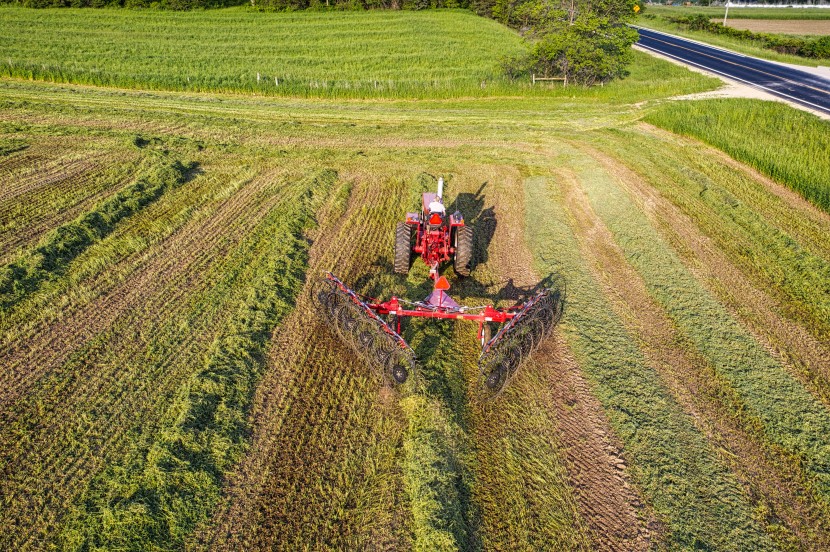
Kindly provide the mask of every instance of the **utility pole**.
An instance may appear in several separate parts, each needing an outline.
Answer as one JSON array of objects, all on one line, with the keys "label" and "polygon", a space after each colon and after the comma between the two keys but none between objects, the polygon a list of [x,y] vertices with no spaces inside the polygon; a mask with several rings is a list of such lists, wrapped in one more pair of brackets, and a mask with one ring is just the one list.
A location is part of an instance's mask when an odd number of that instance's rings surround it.
[{"label": "utility pole", "polygon": [[726,26],[727,20],[728,11],[729,5],[729,0],[727,0],[726,4],[726,8],[724,16],[723,25],[724,26]]}]

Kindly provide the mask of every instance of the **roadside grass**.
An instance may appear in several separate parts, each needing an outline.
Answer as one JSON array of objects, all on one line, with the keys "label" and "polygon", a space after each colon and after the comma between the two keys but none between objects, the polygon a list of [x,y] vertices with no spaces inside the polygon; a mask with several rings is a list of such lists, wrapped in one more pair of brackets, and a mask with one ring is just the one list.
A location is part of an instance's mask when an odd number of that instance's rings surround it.
[{"label": "roadside grass", "polygon": [[827,510],[830,505],[830,476],[825,469],[830,463],[830,448],[824,438],[830,434],[830,411],[814,397],[767,352],[688,271],[673,250],[661,238],[645,216],[609,174],[593,162],[574,152],[568,162],[577,172],[582,187],[595,211],[607,225],[630,263],[641,275],[649,291],[674,321],[676,325],[714,369],[715,373],[726,380],[736,394],[737,411],[749,427],[759,426],[768,447],[778,447],[797,458],[805,473],[804,480],[809,481]]},{"label": "roadside grass", "polygon": [[[668,548],[753,549],[772,549],[771,542],[754,520],[749,502],[734,477],[718,459],[705,437],[694,426],[690,418],[674,400],[656,372],[649,366],[622,322],[613,312],[581,257],[558,190],[546,177],[532,177],[524,181],[528,239],[540,272],[567,274],[569,306],[562,324],[562,330],[594,388],[594,392],[602,403],[612,426],[623,442],[632,476],[667,527],[665,544]],[[536,224],[540,220],[546,221],[545,225]]]},{"label": "roadside grass", "polygon": [[824,121],[812,115],[779,103],[744,99],[718,99],[706,101],[667,102],[645,116],[645,121],[679,134],[699,139],[721,150],[791,188],[830,214],[830,121]]},{"label": "roadside grass", "polygon": [[828,59],[809,58],[788,54],[783,54],[761,46],[755,41],[714,34],[709,32],[689,30],[680,25],[669,21],[659,16],[651,16],[647,13],[636,19],[635,24],[642,27],[655,30],[694,40],[747,55],[776,62],[815,67],[827,65]]}]

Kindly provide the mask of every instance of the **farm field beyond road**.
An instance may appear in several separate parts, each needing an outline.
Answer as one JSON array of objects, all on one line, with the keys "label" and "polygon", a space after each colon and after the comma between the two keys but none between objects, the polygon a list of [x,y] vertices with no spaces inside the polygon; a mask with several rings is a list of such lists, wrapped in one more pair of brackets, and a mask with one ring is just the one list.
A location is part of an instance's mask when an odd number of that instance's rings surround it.
[{"label": "farm field beyond road", "polygon": [[[718,81],[636,51],[630,76],[600,88],[540,87],[471,97],[480,84],[453,80],[452,71],[427,58],[417,79],[447,78],[436,88],[385,89],[372,98],[336,98],[304,88],[295,95],[147,90],[147,80],[130,83],[135,90],[0,77],[0,526],[0,550],[276,550],[830,550],[830,254],[829,124],[799,110],[755,101],[675,102],[670,97],[713,89]],[[411,318],[401,330],[420,360],[416,373],[404,385],[389,385],[323,321],[316,291],[321,274],[330,270],[365,297],[423,299],[432,289],[427,267],[417,261],[406,276],[392,272],[395,227],[444,176],[446,205],[472,225],[475,253],[469,278],[445,268],[451,295],[463,305],[514,305],[553,280],[567,285],[564,318],[495,401],[483,401],[475,324]],[[296,21],[340,17],[381,29],[386,14],[305,14]],[[516,46],[516,35],[484,22],[491,53]],[[470,13],[388,14],[390,27],[421,17],[435,25]],[[163,15],[170,22],[255,15],[233,11]],[[375,58],[363,52],[348,70],[361,75]],[[401,66],[377,66],[395,83],[407,71]],[[226,54],[228,75],[239,66]],[[349,44],[345,23],[338,44]]]},{"label": "farm field beyond road", "polygon": [[756,32],[798,35],[830,35],[830,19],[826,20],[777,20],[755,19],[736,19],[728,21],[727,26],[743,30],[748,30]]}]

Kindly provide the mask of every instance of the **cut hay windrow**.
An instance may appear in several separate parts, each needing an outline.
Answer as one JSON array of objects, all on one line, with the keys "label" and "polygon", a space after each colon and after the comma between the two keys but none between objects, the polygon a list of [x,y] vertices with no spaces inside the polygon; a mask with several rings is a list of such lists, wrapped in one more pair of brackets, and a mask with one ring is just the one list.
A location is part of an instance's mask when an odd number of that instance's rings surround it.
[{"label": "cut hay windrow", "polygon": [[[247,265],[257,265],[250,256],[260,254],[270,235],[259,223],[270,204],[260,195],[248,191],[271,187],[269,178],[260,184],[249,182],[215,212],[210,204],[205,211],[215,214],[206,221],[196,217],[196,224],[163,244],[172,247],[183,234],[191,239],[187,248],[171,247],[184,257],[156,256],[159,261],[174,263],[170,266],[143,266],[151,270],[126,281],[124,287],[130,294],[113,293],[104,303],[93,302],[82,329],[74,323],[68,336],[64,324],[52,328],[64,334],[59,342],[67,344],[51,351],[37,368],[26,365],[29,386],[16,402],[2,412],[3,430],[0,434],[0,455],[6,463],[0,495],[9,500],[0,517],[0,527],[11,527],[20,519],[29,520],[32,531],[20,532],[2,530],[3,546],[16,549],[42,546],[42,538],[53,533],[72,503],[103,464],[113,462],[135,448],[152,427],[158,427],[163,411],[179,386],[197,366],[191,362],[209,348],[211,338],[236,300],[242,301],[239,288],[251,275]],[[41,493],[25,496],[26,478],[41,472]],[[229,222],[239,220],[239,212],[246,213],[245,226],[235,228]],[[265,212],[255,206],[260,201]]]},{"label": "cut hay windrow", "polygon": [[0,269],[0,320],[9,309],[35,290],[46,280],[54,277],[85,249],[108,235],[122,219],[128,217],[157,199],[168,190],[183,184],[194,166],[182,164],[179,160],[164,160],[151,167],[134,182],[72,222],[62,225],[51,232],[32,250],[26,253],[23,258],[16,260]]},{"label": "cut hay windrow", "polygon": [[[794,361],[794,372],[816,389],[817,394],[830,401],[830,373],[826,358],[830,351],[830,294],[826,285],[830,280],[830,217],[821,211],[792,199],[781,200],[783,185],[767,182],[763,184],[734,171],[716,155],[702,155],[690,145],[695,142],[654,129],[637,128],[602,133],[596,140],[600,148],[630,167],[647,188],[660,195],[691,222],[697,234],[710,242],[697,243],[722,255],[739,272],[744,283],[721,281],[726,273],[710,278],[709,286],[729,302],[735,314],[746,319],[748,325],[757,327],[775,347],[784,338],[783,347]],[[743,295],[748,293],[755,297],[756,308]],[[775,329],[776,325],[786,327],[790,337]],[[807,333],[808,340],[796,338],[799,333]],[[710,271],[722,272],[718,266],[711,266]],[[762,314],[765,309],[773,310],[768,314]],[[794,219],[789,223],[781,218]]]},{"label": "cut hay windrow", "polygon": [[120,466],[111,466],[92,482],[79,511],[63,532],[62,547],[68,549],[138,545],[142,548],[180,543],[208,515],[217,501],[224,473],[236,463],[247,448],[248,423],[247,418],[252,394],[261,375],[267,346],[274,328],[293,306],[295,294],[302,286],[308,261],[308,244],[304,236],[314,223],[314,213],[336,178],[336,172],[326,171],[310,179],[306,194],[297,202],[271,214],[269,218],[283,225],[271,230],[282,237],[272,243],[243,304],[213,345],[203,369],[191,378],[170,411],[173,423],[159,432],[157,438],[139,450],[141,455]]},{"label": "cut hay windrow", "polygon": [[603,220],[624,252],[627,260],[642,276],[651,294],[663,307],[683,334],[695,345],[700,353],[711,365],[717,375],[726,379],[738,396],[744,416],[760,424],[769,442],[800,458],[808,479],[826,505],[830,507],[830,474],[826,471],[830,461],[830,445],[823,440],[830,434],[830,411],[785,370],[695,278],[683,265],[679,258],[663,240],[619,184],[595,162],[573,157],[570,161],[593,208]]},{"label": "cut hay windrow", "polygon": [[[541,176],[525,180],[525,198],[528,240],[540,271],[567,274],[570,303],[561,327],[580,364],[594,386],[594,391],[608,415],[611,425],[623,443],[633,479],[641,488],[657,514],[667,524],[665,537],[669,547],[719,547],[745,549],[771,549],[773,544],[754,520],[749,502],[737,480],[719,460],[704,436],[695,427],[689,416],[674,400],[659,376],[648,364],[622,322],[613,312],[580,256],[578,246],[561,205],[563,200],[551,181]],[[546,225],[534,224],[536,220],[546,220]],[[718,501],[709,500],[716,494]]]}]

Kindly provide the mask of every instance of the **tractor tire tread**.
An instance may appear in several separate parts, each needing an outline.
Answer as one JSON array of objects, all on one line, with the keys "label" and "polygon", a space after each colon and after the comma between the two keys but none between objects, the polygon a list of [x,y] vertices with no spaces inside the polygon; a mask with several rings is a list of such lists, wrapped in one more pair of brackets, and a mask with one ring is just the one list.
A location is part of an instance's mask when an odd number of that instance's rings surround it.
[{"label": "tractor tire tread", "polygon": [[411,247],[412,227],[404,222],[398,222],[396,227],[395,244],[394,273],[399,274],[408,274],[411,260]]},{"label": "tractor tire tread", "polygon": [[473,229],[469,226],[462,226],[456,229],[456,249],[454,257],[454,268],[456,273],[460,276],[469,276],[470,274],[473,257]]}]

